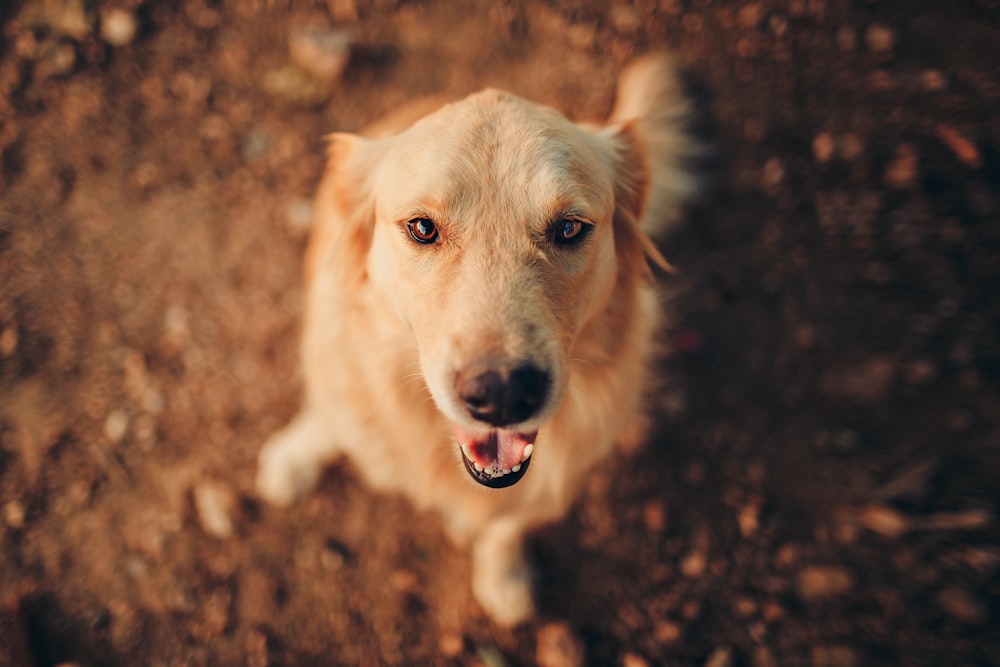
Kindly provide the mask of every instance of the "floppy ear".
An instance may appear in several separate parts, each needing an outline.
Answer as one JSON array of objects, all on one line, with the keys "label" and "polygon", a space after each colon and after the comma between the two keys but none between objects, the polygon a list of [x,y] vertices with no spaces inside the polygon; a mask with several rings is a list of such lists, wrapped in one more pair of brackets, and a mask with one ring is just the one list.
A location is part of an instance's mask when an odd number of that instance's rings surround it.
[{"label": "floppy ear", "polygon": [[328,134],[327,165],[316,195],[313,227],[305,262],[306,281],[309,285],[318,270],[335,270],[341,279],[355,281],[365,277],[365,260],[371,241],[374,224],[374,207],[373,176],[389,140],[373,140],[346,133]]},{"label": "floppy ear", "polygon": [[667,272],[673,272],[673,268],[662,255],[642,225],[649,203],[650,190],[652,186],[649,159],[637,140],[632,124],[628,123],[618,128],[612,128],[610,138],[614,147],[615,196],[614,237],[617,252],[626,266],[642,266],[642,275],[647,279],[653,278],[649,261]]}]

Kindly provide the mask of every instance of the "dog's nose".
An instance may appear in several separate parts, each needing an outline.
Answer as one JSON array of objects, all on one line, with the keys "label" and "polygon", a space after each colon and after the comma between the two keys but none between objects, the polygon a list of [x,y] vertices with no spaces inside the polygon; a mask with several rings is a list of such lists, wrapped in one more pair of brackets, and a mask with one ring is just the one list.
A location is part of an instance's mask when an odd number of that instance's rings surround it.
[{"label": "dog's nose", "polygon": [[523,422],[536,414],[544,403],[548,394],[550,381],[548,373],[531,363],[522,363],[511,370],[477,365],[459,373],[456,379],[456,391],[472,417],[496,427],[502,427]]}]

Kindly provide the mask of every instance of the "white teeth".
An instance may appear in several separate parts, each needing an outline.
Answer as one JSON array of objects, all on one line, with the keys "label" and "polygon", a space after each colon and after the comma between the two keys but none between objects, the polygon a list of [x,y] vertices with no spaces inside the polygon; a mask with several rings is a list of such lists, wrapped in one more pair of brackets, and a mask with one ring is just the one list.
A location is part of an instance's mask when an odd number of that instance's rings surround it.
[{"label": "white teeth", "polygon": [[532,454],[534,448],[533,444],[528,444],[524,449],[522,455],[522,462],[528,459]]},{"label": "white teeth", "polygon": [[477,462],[473,460],[473,464],[477,472],[483,472],[484,468]]},{"label": "white teeth", "polygon": [[512,471],[509,469],[504,469],[501,471],[501,475],[506,475],[510,473]]},{"label": "white teeth", "polygon": [[516,464],[511,468],[511,472],[515,473],[519,472],[521,468],[521,464]]}]

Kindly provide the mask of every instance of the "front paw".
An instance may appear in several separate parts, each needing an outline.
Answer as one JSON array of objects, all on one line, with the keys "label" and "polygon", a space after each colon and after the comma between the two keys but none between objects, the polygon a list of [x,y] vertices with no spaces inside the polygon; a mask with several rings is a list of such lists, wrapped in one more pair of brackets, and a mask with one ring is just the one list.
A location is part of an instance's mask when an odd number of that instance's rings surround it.
[{"label": "front paw", "polygon": [[535,613],[533,593],[532,571],[526,567],[500,574],[478,572],[473,584],[473,592],[478,602],[492,619],[499,625],[510,627],[530,619]]},{"label": "front paw", "polygon": [[281,435],[277,434],[266,443],[260,453],[255,486],[257,494],[267,502],[280,507],[286,507],[315,487],[320,474],[320,466],[312,460],[302,460],[292,448],[288,447]]}]

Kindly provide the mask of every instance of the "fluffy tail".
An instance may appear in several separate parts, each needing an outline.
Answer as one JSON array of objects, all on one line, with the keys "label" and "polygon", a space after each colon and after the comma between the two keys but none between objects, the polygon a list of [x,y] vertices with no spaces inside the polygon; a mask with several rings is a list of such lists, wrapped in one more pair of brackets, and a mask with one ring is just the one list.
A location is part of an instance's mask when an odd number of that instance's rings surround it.
[{"label": "fluffy tail", "polygon": [[685,92],[683,83],[673,59],[663,53],[644,57],[631,63],[620,76],[615,107],[609,119],[609,124],[629,127],[644,150],[649,174],[646,203],[640,225],[647,233],[656,236],[671,230],[678,221],[682,206],[693,199],[700,190],[697,162],[706,155],[706,148],[697,141],[691,133],[694,105]]}]

